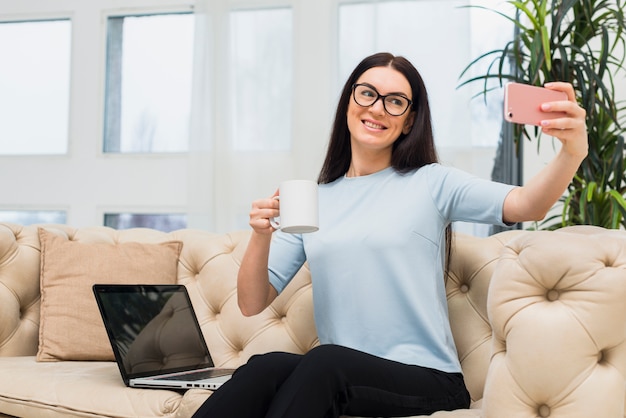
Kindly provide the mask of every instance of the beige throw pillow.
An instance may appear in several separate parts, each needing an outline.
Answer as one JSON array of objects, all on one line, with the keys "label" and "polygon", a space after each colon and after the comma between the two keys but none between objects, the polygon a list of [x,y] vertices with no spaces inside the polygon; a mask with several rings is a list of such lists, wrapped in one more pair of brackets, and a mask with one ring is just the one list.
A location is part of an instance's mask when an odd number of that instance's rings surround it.
[{"label": "beige throw pillow", "polygon": [[174,284],[177,279],[177,264],[182,245],[181,241],[173,241],[161,243],[147,243],[129,242],[113,244],[106,242],[93,242],[87,243],[70,240],[64,236],[59,235],[40,227],[39,232],[41,248],[41,270],[40,274],[41,300],[38,361],[77,360],[115,360],[92,290],[92,285],[97,283],[116,284]]}]

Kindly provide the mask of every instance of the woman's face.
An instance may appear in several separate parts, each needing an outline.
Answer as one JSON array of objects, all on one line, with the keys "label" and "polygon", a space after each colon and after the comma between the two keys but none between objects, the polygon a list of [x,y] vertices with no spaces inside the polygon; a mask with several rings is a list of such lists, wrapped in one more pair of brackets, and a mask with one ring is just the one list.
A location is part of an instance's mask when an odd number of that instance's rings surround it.
[{"label": "woman's face", "polygon": [[[373,105],[365,107],[356,103],[352,94],[349,103],[347,113],[347,122],[351,137],[351,142],[353,153],[359,149],[370,151],[381,151],[391,153],[393,144],[402,133],[408,133],[414,120],[414,112],[410,109],[400,116],[393,116],[386,112],[382,99],[377,100]],[[409,83],[402,73],[389,67],[373,67],[362,74],[356,82],[358,84],[364,83],[370,85],[381,95],[397,94],[402,95],[412,100],[412,91]]]}]

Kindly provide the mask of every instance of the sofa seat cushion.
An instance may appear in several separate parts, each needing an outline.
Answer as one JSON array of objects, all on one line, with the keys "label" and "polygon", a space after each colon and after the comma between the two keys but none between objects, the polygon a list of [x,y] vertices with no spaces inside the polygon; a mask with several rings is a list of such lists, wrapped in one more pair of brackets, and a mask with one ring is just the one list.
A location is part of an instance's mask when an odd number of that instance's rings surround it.
[{"label": "sofa seat cushion", "polygon": [[115,362],[93,362],[71,361],[41,363],[36,361],[35,356],[23,357],[0,357],[0,409],[5,413],[21,417],[38,417],[42,418],[75,416],[106,417],[167,417],[178,418],[189,417],[209,395],[210,391],[192,390],[182,393],[165,390],[146,390],[129,388],[124,385]]},{"label": "sofa seat cushion", "polygon": [[[58,418],[63,417],[106,417],[151,418],[156,417],[189,418],[210,395],[210,391],[194,389],[182,392],[163,390],[132,389],[124,386],[115,362],[92,362],[68,361],[40,363],[36,361],[35,356],[0,357],[0,411],[18,417]],[[472,409],[434,413],[430,418],[480,418],[480,402],[472,404]]]},{"label": "sofa seat cushion", "polygon": [[[406,418],[470,418],[482,418],[481,411],[478,407],[473,404],[471,409],[466,409],[450,411],[440,411],[433,414],[427,416],[423,415],[408,417]],[[361,417],[353,417],[343,416],[340,418],[363,418]]]}]

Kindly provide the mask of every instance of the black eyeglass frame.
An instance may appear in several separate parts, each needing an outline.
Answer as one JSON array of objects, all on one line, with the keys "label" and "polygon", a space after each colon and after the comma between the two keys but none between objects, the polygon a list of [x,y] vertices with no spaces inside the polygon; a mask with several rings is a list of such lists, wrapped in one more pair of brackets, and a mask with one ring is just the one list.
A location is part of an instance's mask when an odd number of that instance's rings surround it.
[{"label": "black eyeglass frame", "polygon": [[[389,115],[394,116],[401,116],[405,114],[409,108],[411,108],[413,101],[404,95],[398,93],[394,93],[386,95],[382,95],[377,91],[375,87],[369,84],[365,83],[354,83],[352,86],[352,95],[354,100],[356,104],[362,107],[371,107],[380,99],[382,100],[383,108]],[[388,97],[394,97],[392,96],[401,97],[406,99],[408,103],[405,109],[399,114],[393,114],[387,110],[385,99]],[[372,103],[368,105],[364,105],[360,104],[356,97],[356,87],[363,86],[368,88],[372,90],[376,95],[376,97]]]}]

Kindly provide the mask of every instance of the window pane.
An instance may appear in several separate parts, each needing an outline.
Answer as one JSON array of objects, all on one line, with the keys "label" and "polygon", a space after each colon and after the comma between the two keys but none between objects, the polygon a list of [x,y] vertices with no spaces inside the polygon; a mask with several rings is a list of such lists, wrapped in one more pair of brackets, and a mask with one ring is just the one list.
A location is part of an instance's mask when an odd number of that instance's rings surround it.
[{"label": "window pane", "polygon": [[[461,71],[478,55],[488,51],[494,44],[510,38],[512,25],[506,25],[506,19],[493,14],[491,19],[484,13],[485,20],[471,24],[470,16],[474,18],[474,12],[462,7],[468,1],[448,0],[414,0],[410,1],[391,1],[341,5],[339,9],[339,73],[341,84],[362,58],[374,52],[387,51],[407,57],[418,69],[425,81],[429,96],[436,140],[438,145],[454,147],[463,146],[495,146],[498,142],[502,118],[501,105],[495,100],[490,100],[489,110],[481,99],[472,101],[468,112],[468,102],[472,95],[469,87],[457,88]],[[437,42],[417,42],[414,40],[428,40],[437,37]],[[500,19],[505,25],[492,24]],[[467,32],[470,37],[462,37]],[[447,36],[451,33],[459,36]]]},{"label": "window pane", "polygon": [[151,228],[165,232],[169,232],[187,227],[187,220],[186,215],[178,214],[138,214],[125,213],[121,214],[104,214],[104,225],[116,229],[126,229],[140,227]]},{"label": "window pane", "polygon": [[292,105],[292,9],[268,9],[266,10],[248,10],[231,12],[230,25],[231,47],[231,128],[234,149],[238,151],[282,151],[289,150],[291,145]]},{"label": "window pane", "polygon": [[66,213],[62,211],[14,211],[2,210],[0,213],[0,222],[14,223],[22,225],[28,225],[44,223],[51,224],[66,224]]},{"label": "window pane", "polygon": [[[487,103],[482,96],[472,101],[470,109],[472,117],[472,145],[477,146],[490,146],[498,143],[503,122],[503,91],[498,80],[491,80],[488,84],[490,91],[487,95]],[[512,40],[514,33],[514,25],[498,14],[481,9],[474,9],[470,10],[471,26],[471,60],[490,51],[501,49],[507,41]],[[498,9],[500,13],[508,14],[514,18],[509,5],[505,3],[494,5],[492,0],[471,0],[472,5]],[[491,57],[476,64],[465,78],[486,74],[488,68],[491,63]],[[470,86],[463,86],[474,96],[482,92],[484,87],[482,83],[478,82]],[[485,134],[490,131],[491,135]]]},{"label": "window pane", "polygon": [[67,153],[70,86],[71,21],[67,20],[49,21],[0,23],[0,154],[5,155],[34,154],[63,154]]},{"label": "window pane", "polygon": [[112,17],[108,18],[107,39],[107,66],[104,147],[105,152],[139,153],[160,152],[185,152],[188,148],[192,73],[194,18],[193,14],[171,14],[163,15]]}]

